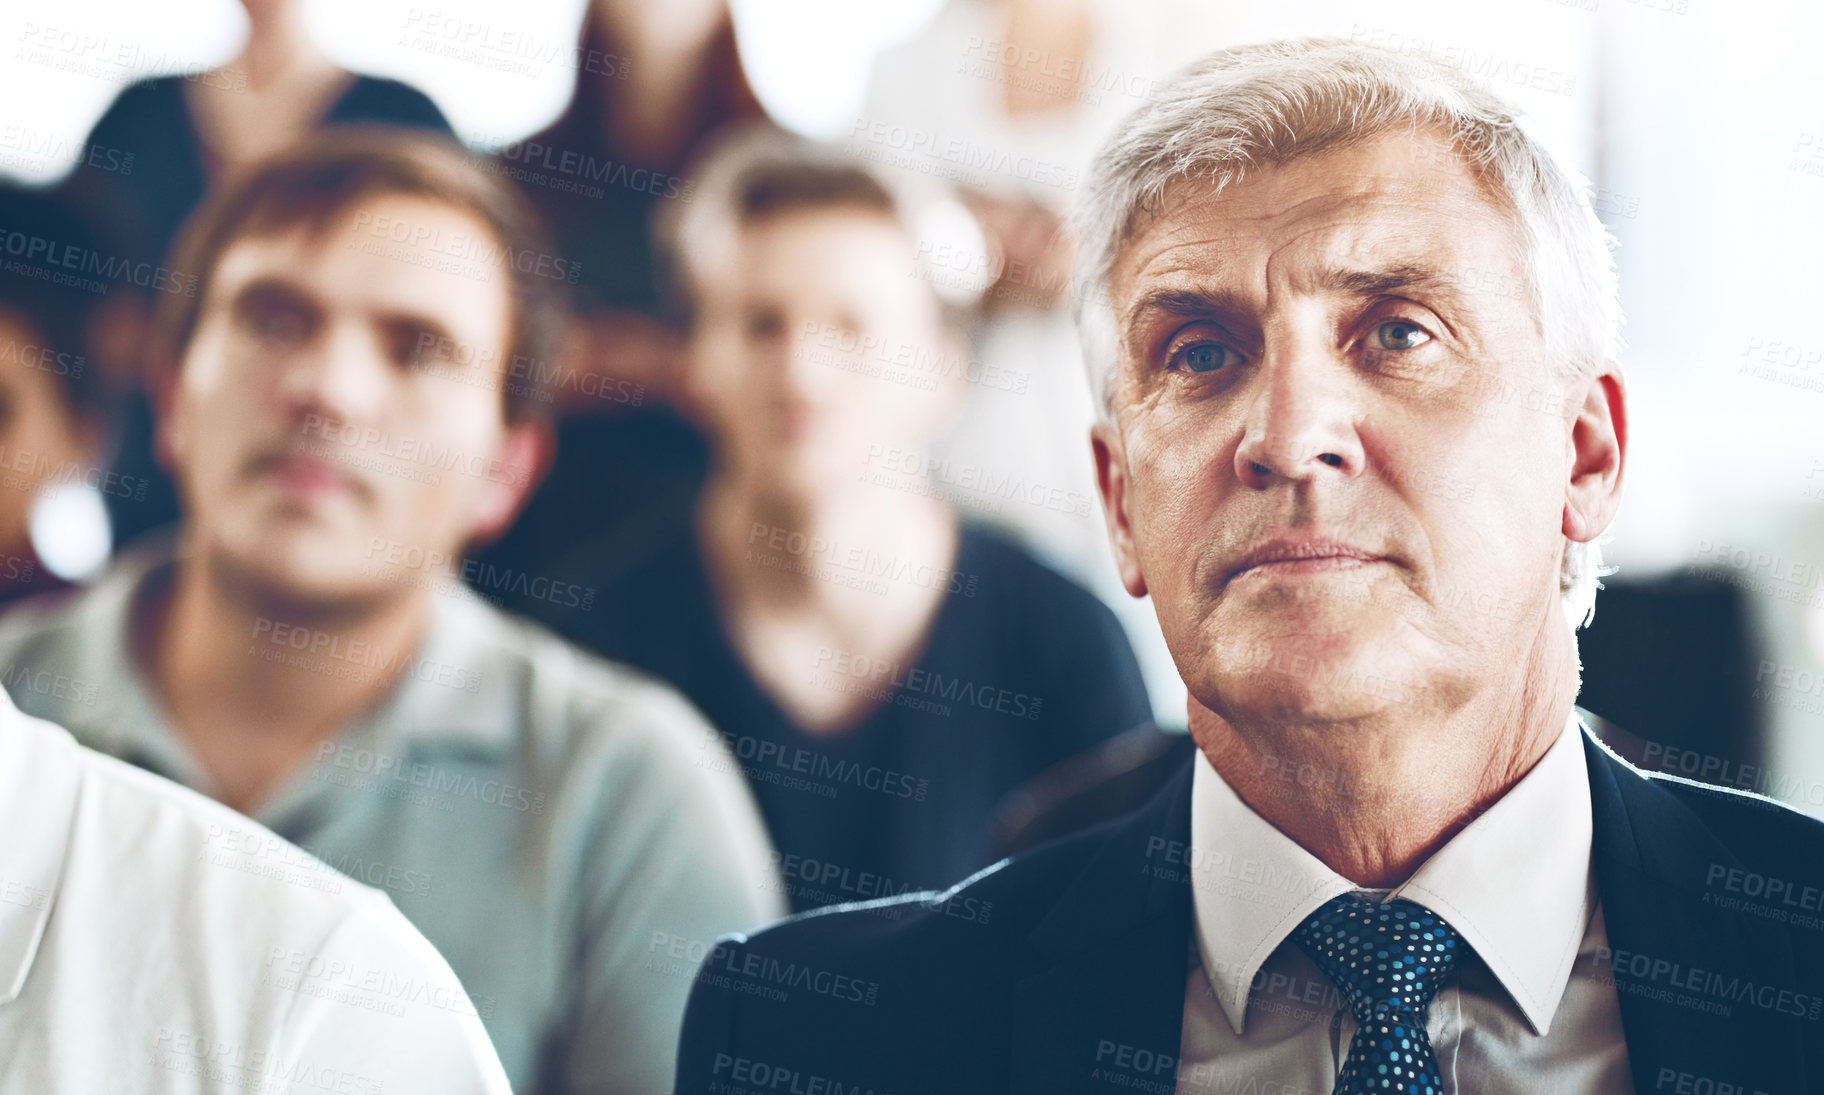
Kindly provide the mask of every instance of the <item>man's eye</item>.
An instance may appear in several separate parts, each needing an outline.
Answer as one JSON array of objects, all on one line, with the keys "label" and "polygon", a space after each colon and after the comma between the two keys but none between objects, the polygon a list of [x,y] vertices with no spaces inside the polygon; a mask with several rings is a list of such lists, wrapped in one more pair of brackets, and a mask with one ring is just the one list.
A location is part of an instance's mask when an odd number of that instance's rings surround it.
[{"label": "man's eye", "polygon": [[450,343],[448,339],[441,339],[418,326],[407,323],[388,324],[381,333],[388,357],[395,365],[408,368],[451,364],[450,355],[439,351]]},{"label": "man's eye", "polygon": [[757,308],[749,311],[744,318],[744,325],[747,337],[754,341],[766,341],[776,338],[783,332],[785,325],[784,318],[777,310],[769,308]]},{"label": "man's eye", "polygon": [[1404,321],[1390,321],[1382,324],[1376,329],[1375,342],[1379,348],[1389,350],[1403,350],[1414,349],[1432,340],[1432,336],[1417,325]]},{"label": "man's eye", "polygon": [[282,344],[293,344],[303,340],[307,332],[308,320],[295,310],[281,307],[266,307],[252,310],[246,317],[247,325],[256,337],[269,343]]},{"label": "man's eye", "polygon": [[1239,363],[1239,355],[1220,343],[1208,341],[1195,341],[1183,345],[1173,352],[1173,363],[1192,373],[1208,373]]}]

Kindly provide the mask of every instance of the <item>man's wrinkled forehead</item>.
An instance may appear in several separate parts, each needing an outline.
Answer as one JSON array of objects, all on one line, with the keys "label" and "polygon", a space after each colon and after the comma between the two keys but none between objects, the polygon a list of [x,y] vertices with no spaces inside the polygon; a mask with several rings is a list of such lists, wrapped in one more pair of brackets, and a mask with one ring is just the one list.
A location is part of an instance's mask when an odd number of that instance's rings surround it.
[{"label": "man's wrinkled forehead", "polygon": [[1319,276],[1329,267],[1363,268],[1379,262],[1409,267],[1426,262],[1444,269],[1471,260],[1520,259],[1519,237],[1507,204],[1440,138],[1423,132],[1391,135],[1254,168],[1223,187],[1207,176],[1191,175],[1172,180],[1155,202],[1132,218],[1110,274],[1118,314],[1126,311],[1137,284],[1193,271],[1200,277],[1237,278],[1236,290],[1263,289],[1268,268],[1277,262],[1286,277]]}]

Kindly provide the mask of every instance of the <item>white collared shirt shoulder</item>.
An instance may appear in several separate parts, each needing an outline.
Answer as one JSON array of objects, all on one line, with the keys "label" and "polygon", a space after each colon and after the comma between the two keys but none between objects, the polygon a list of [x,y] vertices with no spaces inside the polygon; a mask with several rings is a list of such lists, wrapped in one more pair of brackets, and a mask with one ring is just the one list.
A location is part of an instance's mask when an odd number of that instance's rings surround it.
[{"label": "white collared shirt shoulder", "polygon": [[228,1090],[317,1090],[506,1093],[508,1083],[473,1007],[448,965],[382,894],[340,875],[238,814],[165,780],[81,747],[60,727],[22,714],[0,697],[0,1033],[0,1094],[56,1095],[105,1091],[183,1093]]}]

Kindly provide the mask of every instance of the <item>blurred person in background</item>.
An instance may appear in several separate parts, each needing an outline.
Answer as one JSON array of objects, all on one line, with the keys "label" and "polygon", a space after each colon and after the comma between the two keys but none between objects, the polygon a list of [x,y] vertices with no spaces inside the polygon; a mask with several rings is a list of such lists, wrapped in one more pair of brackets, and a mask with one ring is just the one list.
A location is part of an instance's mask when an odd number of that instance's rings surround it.
[{"label": "blurred person in background", "polygon": [[[705,135],[733,119],[758,118],[763,112],[745,77],[726,0],[680,0],[678,3],[654,4],[642,0],[587,0],[576,68],[574,97],[555,122],[500,155],[503,163],[543,164],[546,150],[596,159],[594,172],[579,167],[578,181],[595,184],[594,190],[521,181],[524,189],[555,235],[584,264],[575,294],[577,308],[597,337],[611,344],[624,335],[630,350],[608,345],[599,355],[615,362],[631,352],[641,321],[661,315],[665,302],[658,283],[651,231],[652,212],[668,201],[688,200],[684,169]],[[626,368],[658,367],[669,361],[668,354]]]},{"label": "blurred person in background", "polygon": [[25,241],[17,251],[27,255],[0,268],[0,604],[89,576],[106,563],[112,543],[103,497],[117,494],[130,504],[144,482],[110,472],[103,460],[110,440],[111,402],[103,376],[93,360],[93,334],[109,297],[55,277],[62,271],[32,259],[54,248],[82,253],[94,250],[93,233],[66,205],[47,192],[0,185],[0,229]]},{"label": "blurred person in background", "polygon": [[[1094,469],[1082,442],[1095,417],[1080,376],[1083,361],[1069,310],[1070,234],[1064,220],[1095,147],[1123,114],[1156,87],[1161,43],[1175,40],[1158,2],[1116,4],[1110,0],[949,0],[919,33],[875,58],[864,107],[845,143],[853,150],[892,155],[899,171],[951,178],[990,238],[983,320],[973,332],[973,353],[987,366],[1027,379],[1018,388],[983,390],[935,449],[939,456],[1065,491],[1086,501],[1082,507],[978,507],[977,516],[1004,529],[1102,597],[1123,623],[1142,665],[1158,719],[1182,726],[1184,691],[1147,601],[1130,598],[1120,587],[1096,508]],[[941,271],[952,278],[973,272],[950,262]]]},{"label": "blurred person in background", "polygon": [[[320,127],[350,123],[385,123],[449,134],[450,128],[440,109],[422,93],[397,81],[353,74],[341,68],[316,45],[305,26],[305,0],[242,0],[249,34],[238,55],[223,66],[197,73],[156,77],[125,87],[89,133],[89,144],[117,151],[130,170],[103,170],[85,163],[59,185],[70,200],[101,228],[111,249],[136,261],[156,261],[169,253],[178,229],[212,186],[222,184],[264,157],[282,151]],[[150,304],[133,324],[122,324],[102,348],[101,363],[120,374],[111,380],[127,392],[117,466],[150,484],[144,498],[131,505],[110,502],[120,542],[177,520],[179,503],[175,488],[153,456],[152,411],[144,390],[143,332]]]},{"label": "blurred person in background", "polygon": [[578,52],[575,94],[565,112],[542,132],[502,148],[497,158],[541,211],[568,259],[579,263],[577,336],[560,371],[567,381],[553,387],[561,413],[555,464],[515,526],[479,558],[518,569],[540,570],[585,539],[603,562],[632,559],[688,513],[708,468],[708,441],[676,410],[673,391],[680,338],[657,277],[651,226],[656,209],[691,201],[696,185],[684,167],[708,133],[732,121],[763,116],[743,70],[727,0],[588,0]]},{"label": "blurred person in background", "polygon": [[936,191],[905,188],[837,152],[758,125],[720,141],[693,172],[700,190],[662,229],[692,324],[682,395],[715,443],[714,466],[695,512],[624,575],[598,581],[597,559],[582,548],[557,573],[600,591],[588,613],[552,604],[543,617],[578,641],[670,680],[708,714],[746,771],[780,852],[791,903],[801,909],[951,882],[991,861],[992,812],[1005,795],[1048,766],[1149,719],[1148,704],[1131,651],[1110,611],[1088,593],[958,511],[925,476],[928,443],[955,418],[970,387],[996,381],[980,374],[917,253],[946,208],[966,222],[967,215]]},{"label": "blurred person in background", "polygon": [[361,881],[382,887],[449,960],[478,1009],[518,1092],[652,1092],[670,1084],[678,1022],[695,964],[669,960],[779,912],[762,822],[708,727],[669,687],[591,656],[477,598],[458,579],[466,546],[504,530],[535,481],[548,444],[537,390],[512,378],[511,362],[549,354],[565,323],[562,281],[535,215],[513,188],[444,139],[385,128],[318,135],[226,186],[185,230],[172,266],[199,272],[195,294],[169,294],[158,318],[159,446],[186,498],[180,537],[150,540],[80,596],[20,607],[0,624],[0,660],[102,684],[98,695],[64,689],[19,694],[24,710],[64,723],[82,742],[212,795]]}]

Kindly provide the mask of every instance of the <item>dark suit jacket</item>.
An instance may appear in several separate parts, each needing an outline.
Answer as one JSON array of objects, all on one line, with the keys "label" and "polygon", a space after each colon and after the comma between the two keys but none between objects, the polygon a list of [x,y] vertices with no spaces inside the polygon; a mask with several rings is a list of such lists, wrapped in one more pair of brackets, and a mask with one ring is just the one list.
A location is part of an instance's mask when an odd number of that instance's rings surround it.
[{"label": "dark suit jacket", "polygon": [[[759,1092],[818,1094],[1170,1092],[1178,1054],[1192,915],[1191,893],[1170,849],[1189,840],[1191,766],[1187,763],[1147,806],[1127,816],[989,868],[940,895],[912,895],[806,913],[746,937],[728,937],[705,959],[685,1018],[677,1095]],[[1636,1091],[1824,1093],[1824,823],[1769,800],[1636,771],[1585,734],[1594,823],[1593,854]]]}]

